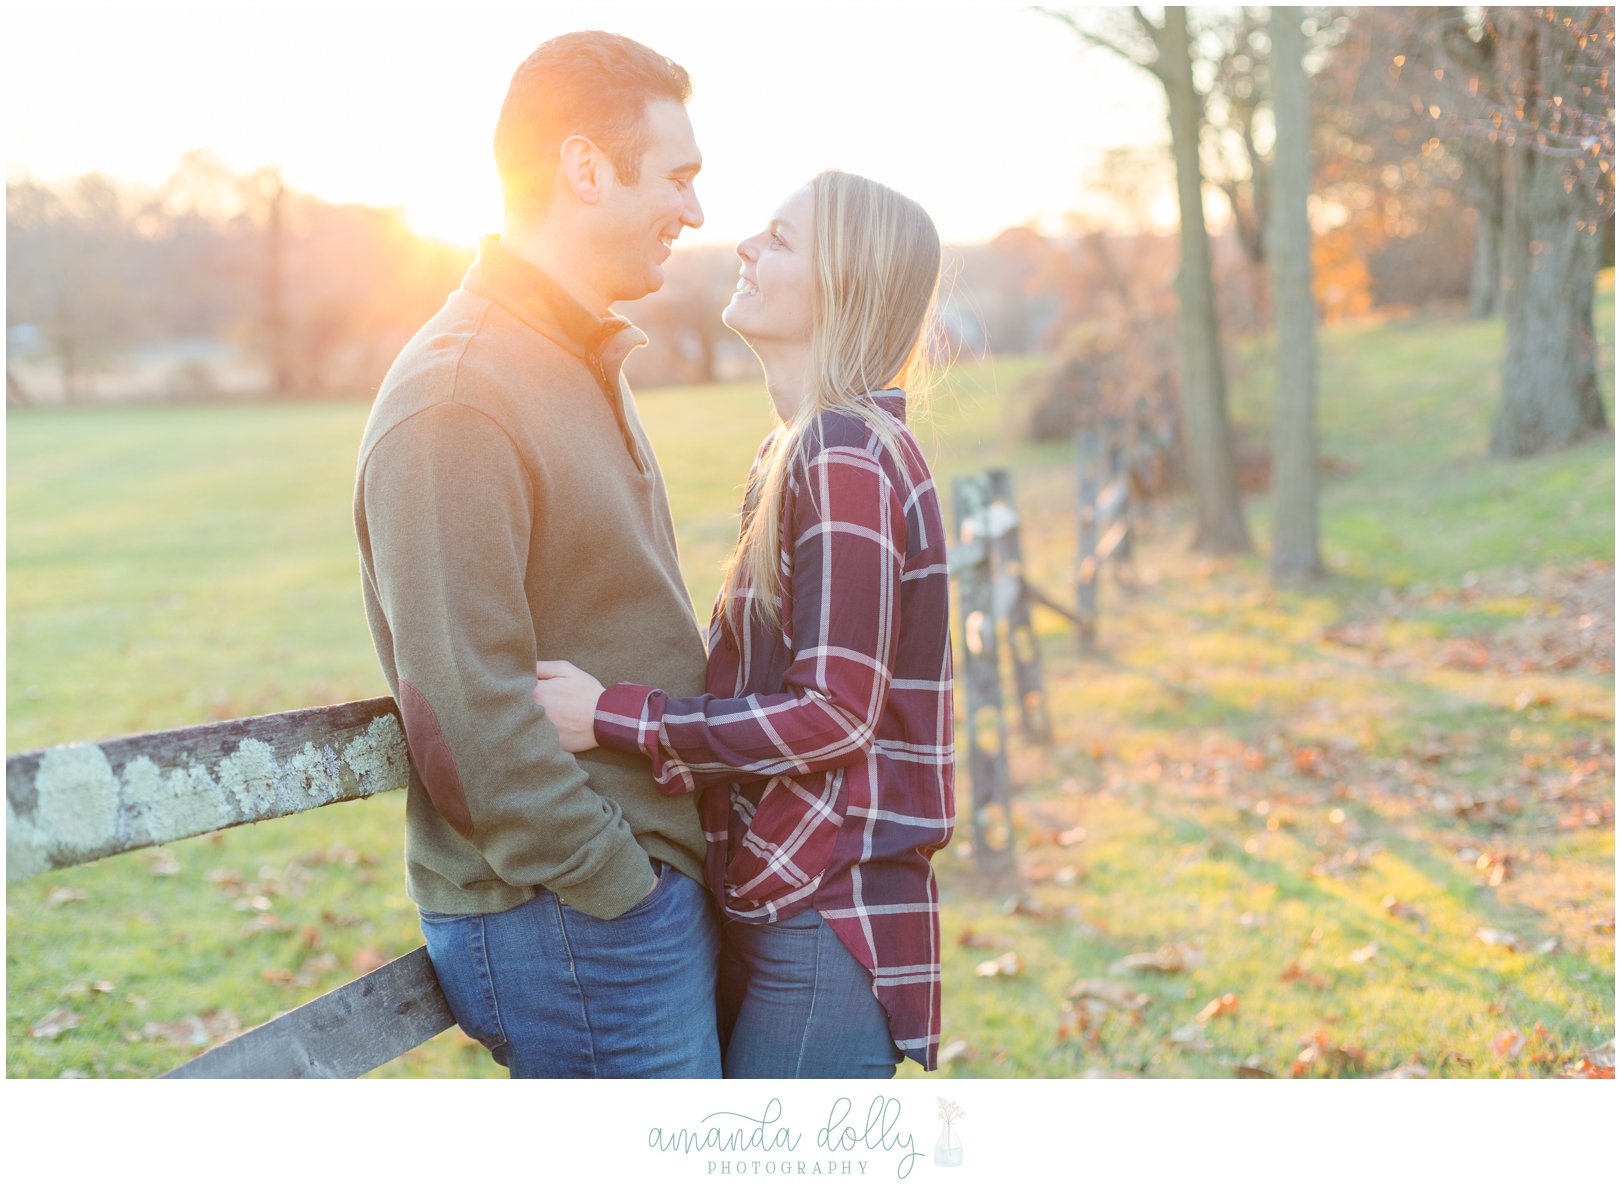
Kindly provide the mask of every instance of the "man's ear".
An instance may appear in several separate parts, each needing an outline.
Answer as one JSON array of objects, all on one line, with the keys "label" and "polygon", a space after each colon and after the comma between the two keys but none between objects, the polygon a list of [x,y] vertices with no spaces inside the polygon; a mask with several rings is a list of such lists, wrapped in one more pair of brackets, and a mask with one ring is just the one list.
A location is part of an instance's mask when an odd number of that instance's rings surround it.
[{"label": "man's ear", "polygon": [[564,140],[560,148],[560,171],[562,177],[577,199],[587,205],[595,205],[601,201],[604,185],[614,167],[601,149],[589,138],[579,135],[573,135]]}]

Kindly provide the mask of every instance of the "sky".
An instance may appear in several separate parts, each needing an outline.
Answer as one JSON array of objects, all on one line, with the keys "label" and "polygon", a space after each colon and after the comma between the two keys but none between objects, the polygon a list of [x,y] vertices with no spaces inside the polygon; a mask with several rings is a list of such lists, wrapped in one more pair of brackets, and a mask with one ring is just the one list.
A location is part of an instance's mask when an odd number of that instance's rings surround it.
[{"label": "sky", "polygon": [[[1063,25],[1020,4],[774,3],[376,3],[372,1],[82,4],[66,0],[21,0],[5,6],[6,175],[56,180],[92,170],[151,184],[171,173],[183,152],[205,148],[239,173],[277,165],[290,185],[330,200],[401,208],[414,230],[464,244],[499,228],[500,202],[488,144],[512,70],[541,41],[576,28],[603,28],[637,38],[687,67],[695,86],[689,112],[706,162],[698,184],[707,222],[686,241],[732,243],[757,229],[785,195],[824,167],[868,174],[924,203],[948,242],[974,242],[1021,223],[1058,231],[1066,213],[1085,208],[1106,147],[1165,144],[1164,96],[1150,77],[1082,43]],[[1174,221],[1174,207],[1150,212],[1160,222]]]}]

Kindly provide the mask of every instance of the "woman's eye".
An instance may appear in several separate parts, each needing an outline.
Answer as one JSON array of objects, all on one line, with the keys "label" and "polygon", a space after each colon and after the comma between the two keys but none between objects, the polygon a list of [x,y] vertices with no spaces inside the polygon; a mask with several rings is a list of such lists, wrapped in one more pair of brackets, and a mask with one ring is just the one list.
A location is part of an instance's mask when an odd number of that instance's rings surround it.
[{"label": "woman's eye", "polygon": [[786,243],[779,234],[773,232],[771,235],[771,243],[776,246],[782,247],[786,247]]}]

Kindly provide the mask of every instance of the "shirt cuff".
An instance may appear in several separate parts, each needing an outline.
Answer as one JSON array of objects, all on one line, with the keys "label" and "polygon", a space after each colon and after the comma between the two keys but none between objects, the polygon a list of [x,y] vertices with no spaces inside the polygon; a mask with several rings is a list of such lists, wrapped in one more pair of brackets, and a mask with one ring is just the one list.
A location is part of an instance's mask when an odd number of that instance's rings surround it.
[{"label": "shirt cuff", "polygon": [[646,709],[654,687],[629,683],[619,683],[608,688],[599,696],[594,715],[594,731],[599,744],[617,751],[641,755],[654,760],[658,725],[648,720]]},{"label": "shirt cuff", "polygon": [[662,714],[668,700],[665,695],[653,687],[628,683],[618,683],[599,696],[594,718],[594,729],[599,745],[628,754],[641,754],[649,760],[654,783],[660,793],[667,796],[690,794],[697,791],[696,782],[686,764],[666,751],[661,740]]}]

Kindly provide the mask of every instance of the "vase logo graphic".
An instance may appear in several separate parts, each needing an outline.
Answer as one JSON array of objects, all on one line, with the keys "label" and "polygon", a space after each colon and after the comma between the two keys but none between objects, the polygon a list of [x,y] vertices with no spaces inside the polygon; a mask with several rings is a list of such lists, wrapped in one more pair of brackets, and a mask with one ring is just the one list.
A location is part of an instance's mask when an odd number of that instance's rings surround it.
[{"label": "vase logo graphic", "polygon": [[935,1146],[934,1161],[936,1165],[950,1167],[960,1166],[963,1162],[963,1152],[961,1139],[954,1129],[954,1122],[966,1114],[961,1106],[952,1100],[942,1097],[937,1099],[937,1112],[944,1125]]}]

